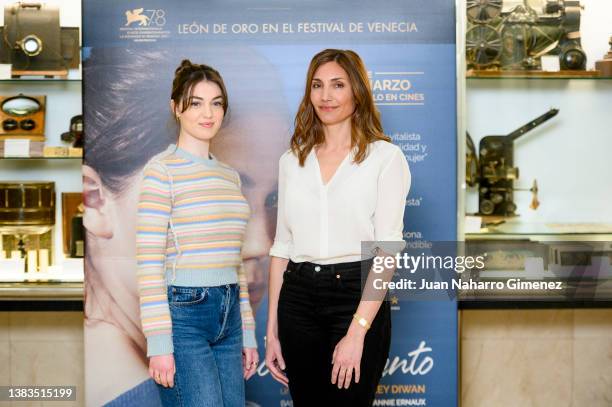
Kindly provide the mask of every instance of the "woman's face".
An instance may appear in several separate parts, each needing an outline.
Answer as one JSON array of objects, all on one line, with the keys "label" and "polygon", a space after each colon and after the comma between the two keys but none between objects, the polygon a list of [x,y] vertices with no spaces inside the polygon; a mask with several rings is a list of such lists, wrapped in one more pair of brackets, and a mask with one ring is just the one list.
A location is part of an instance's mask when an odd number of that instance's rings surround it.
[{"label": "woman's face", "polygon": [[216,83],[209,81],[202,81],[193,86],[192,94],[189,100],[190,105],[185,111],[181,112],[182,105],[176,111],[177,117],[179,117],[180,129],[180,138],[187,138],[186,142],[193,141],[209,141],[216,135],[220,128],[224,117],[224,102],[222,93],[220,88]]},{"label": "woman's face", "polygon": [[[104,222],[108,225],[108,233],[104,233],[104,236],[96,235],[97,228],[91,226],[87,231],[87,261],[94,268],[88,271],[96,274],[95,279],[99,280],[116,304],[120,304],[122,310],[135,310],[136,312],[126,312],[125,314],[131,322],[131,326],[139,327],[138,303],[139,305],[136,275],[136,244],[137,208],[140,185],[140,176],[134,176],[125,180],[125,188],[119,193],[104,192],[104,209],[100,211],[104,215],[98,215],[91,213],[92,209],[86,207],[85,214],[86,227],[89,220],[98,216],[105,216]],[[124,329],[128,329],[124,323]]]},{"label": "woman's face", "polygon": [[333,61],[321,65],[314,73],[310,91],[310,100],[319,119],[324,125],[331,125],[340,123],[349,120],[355,109],[354,97],[352,87],[346,71],[337,63]]}]

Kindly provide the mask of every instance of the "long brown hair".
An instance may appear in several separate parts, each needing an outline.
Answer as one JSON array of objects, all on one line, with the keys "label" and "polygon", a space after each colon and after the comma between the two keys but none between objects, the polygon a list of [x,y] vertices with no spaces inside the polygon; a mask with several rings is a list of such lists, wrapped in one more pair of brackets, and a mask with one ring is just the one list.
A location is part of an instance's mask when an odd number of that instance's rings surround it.
[{"label": "long brown hair", "polygon": [[184,59],[175,71],[175,75],[172,86],[171,98],[174,102],[177,110],[181,105],[181,113],[187,110],[191,104],[191,98],[194,86],[202,81],[207,81],[212,82],[218,85],[222,93],[224,116],[229,108],[227,91],[222,78],[218,71],[208,65],[202,64],[193,64],[189,59]]},{"label": "long brown hair", "polygon": [[327,49],[315,55],[311,60],[307,74],[305,92],[295,118],[294,131],[291,141],[291,150],[298,156],[300,167],[304,165],[305,159],[315,146],[322,144],[324,140],[323,126],[315,111],[311,101],[311,88],[314,74],[321,65],[332,61],[338,63],[347,74],[352,88],[355,106],[351,119],[351,147],[358,147],[353,162],[360,163],[365,159],[369,143],[379,140],[390,142],[390,138],[383,133],[379,112],[375,106],[365,66],[358,54],[350,50]]}]

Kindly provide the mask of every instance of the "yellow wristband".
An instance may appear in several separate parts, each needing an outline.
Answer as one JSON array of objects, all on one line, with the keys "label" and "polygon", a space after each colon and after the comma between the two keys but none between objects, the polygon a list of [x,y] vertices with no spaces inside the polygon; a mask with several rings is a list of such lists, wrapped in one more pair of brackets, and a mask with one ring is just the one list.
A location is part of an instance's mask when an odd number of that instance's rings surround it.
[{"label": "yellow wristband", "polygon": [[371,326],[369,322],[364,318],[355,313],[353,316],[353,319],[358,322],[359,326],[360,325],[367,330],[369,330]]}]

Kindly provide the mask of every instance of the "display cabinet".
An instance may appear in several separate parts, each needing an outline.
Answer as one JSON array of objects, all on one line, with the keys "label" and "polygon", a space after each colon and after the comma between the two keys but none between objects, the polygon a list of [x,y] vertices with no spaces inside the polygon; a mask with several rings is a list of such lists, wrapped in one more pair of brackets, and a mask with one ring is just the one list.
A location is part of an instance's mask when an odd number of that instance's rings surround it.
[{"label": "display cabinet", "polygon": [[536,0],[524,1],[466,1],[466,67],[465,98],[466,126],[465,184],[460,186],[465,212],[462,237],[468,246],[478,247],[495,257],[492,268],[475,275],[481,281],[503,281],[519,279],[529,282],[562,281],[566,288],[562,292],[551,290],[496,290],[462,291],[460,295],[462,307],[502,306],[517,307],[540,306],[609,306],[612,302],[612,274],[610,270],[612,233],[612,181],[610,106],[612,102],[612,76],[608,70],[612,31],[612,3],[595,0],[568,1]]},{"label": "display cabinet", "polygon": [[[15,1],[1,1],[0,5],[5,9],[2,29],[8,42],[14,41],[24,46],[14,52],[4,44],[0,53],[0,292],[0,301],[81,301],[83,294],[83,269],[84,241],[82,225],[82,143],[82,119],[78,117],[82,111],[79,38],[80,28],[80,2],[70,1],[60,3],[60,8],[49,11],[50,17],[42,27],[34,14],[46,11],[47,3],[18,5]],[[42,46],[40,53],[29,49],[25,42],[28,38]],[[31,17],[35,23],[25,24]],[[11,7],[18,7],[17,11],[10,12]],[[16,12],[17,20],[11,17]],[[80,138],[75,145],[75,136]]]}]

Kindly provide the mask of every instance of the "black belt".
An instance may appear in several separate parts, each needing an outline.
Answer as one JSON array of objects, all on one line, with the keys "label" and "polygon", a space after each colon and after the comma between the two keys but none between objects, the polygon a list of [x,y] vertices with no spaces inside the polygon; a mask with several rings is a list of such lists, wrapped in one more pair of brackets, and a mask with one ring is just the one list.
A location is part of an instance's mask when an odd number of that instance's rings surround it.
[{"label": "black belt", "polygon": [[318,264],[310,262],[301,262],[297,263],[290,260],[288,264],[287,269],[291,271],[302,271],[327,272],[331,272],[331,273],[344,271],[349,270],[362,269],[360,268],[365,267],[370,268],[373,261],[372,259],[366,259],[368,260],[350,262],[331,264]]}]

